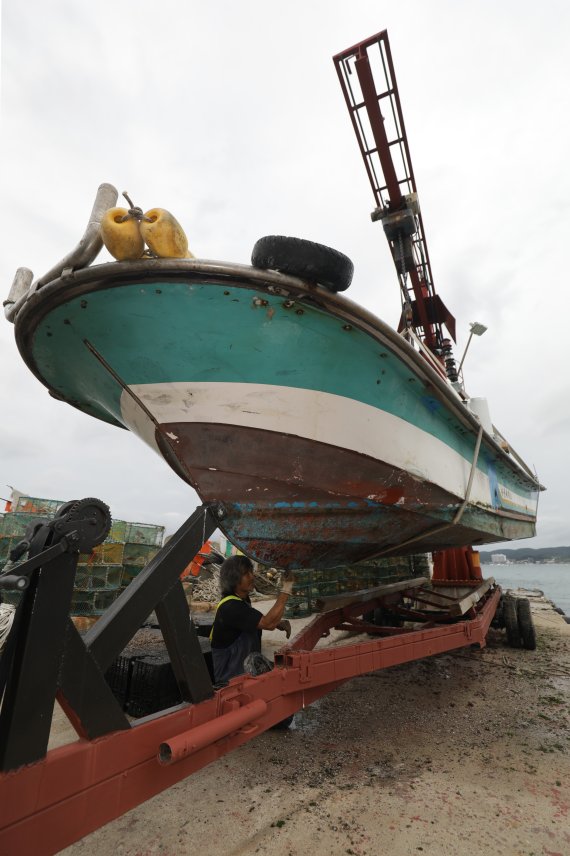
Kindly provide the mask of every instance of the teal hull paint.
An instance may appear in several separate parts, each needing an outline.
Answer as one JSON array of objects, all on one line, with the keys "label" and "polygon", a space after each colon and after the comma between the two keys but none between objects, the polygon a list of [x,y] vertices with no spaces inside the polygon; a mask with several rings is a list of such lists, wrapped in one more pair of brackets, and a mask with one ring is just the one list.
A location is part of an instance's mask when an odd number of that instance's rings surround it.
[{"label": "teal hull paint", "polygon": [[[357,328],[346,329],[341,319],[306,304],[285,308],[285,301],[264,291],[220,285],[158,282],[125,285],[93,292],[54,309],[37,327],[32,354],[46,381],[66,399],[95,417],[121,425],[120,386],[92,356],[82,341],[87,337],[126,384],[173,382],[255,382],[318,390],[353,399],[386,411],[413,424],[447,444],[470,462],[476,438],[433,396],[427,393],[419,378],[388,349]],[[528,497],[534,494],[525,481],[482,448],[478,468],[513,491]],[[497,493],[490,500],[495,508],[502,507]],[[264,305],[253,305],[257,297]]]},{"label": "teal hull paint", "polygon": [[[418,382],[398,359],[360,330],[343,331],[342,321],[312,307],[304,307],[302,320],[293,309],[283,309],[283,299],[260,294],[269,306],[253,309],[254,291],[199,285],[156,283],[150,287],[133,285],[95,292],[89,296],[84,309],[79,298],[53,311],[38,330],[34,345],[34,357],[50,381],[67,397],[76,398],[77,366],[68,362],[71,353],[76,360],[78,339],[75,329],[88,330],[88,337],[127,384],[174,382],[255,382],[318,390],[350,398],[383,409],[414,424],[469,457],[471,444],[460,436],[463,429],[443,412],[440,403],[419,388],[410,391],[410,386]],[[58,328],[59,355],[54,357],[52,344],[44,336],[48,328]],[[115,417],[121,415],[116,395],[112,409]]]}]

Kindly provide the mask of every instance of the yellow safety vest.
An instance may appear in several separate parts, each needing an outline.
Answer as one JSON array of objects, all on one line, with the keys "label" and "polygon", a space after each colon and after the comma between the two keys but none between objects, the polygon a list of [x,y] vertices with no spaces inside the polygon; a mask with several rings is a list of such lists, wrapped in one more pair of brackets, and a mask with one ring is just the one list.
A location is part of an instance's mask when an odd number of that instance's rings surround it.
[{"label": "yellow safety vest", "polygon": [[217,612],[220,606],[226,602],[233,599],[241,601],[243,599],[235,595],[230,595],[223,598],[217,605],[211,631],[210,630],[209,638],[210,642],[212,641],[214,625]]}]

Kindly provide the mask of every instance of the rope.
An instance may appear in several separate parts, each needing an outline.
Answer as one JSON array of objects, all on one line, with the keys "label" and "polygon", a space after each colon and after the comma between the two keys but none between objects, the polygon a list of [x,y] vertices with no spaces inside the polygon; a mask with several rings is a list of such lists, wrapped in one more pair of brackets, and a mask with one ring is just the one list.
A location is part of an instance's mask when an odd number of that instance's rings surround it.
[{"label": "rope", "polygon": [[[451,522],[440,525],[432,529],[428,529],[404,541],[397,545],[398,548],[404,547],[425,537],[437,534],[459,523],[468,503],[470,496],[482,439],[483,427],[481,424],[478,434],[468,483],[465,497],[460,507]],[[394,544],[375,554],[375,559],[394,550]]]},{"label": "rope", "polygon": [[0,652],[2,649],[7,639],[14,620],[15,610],[15,606],[3,602],[0,606]]},{"label": "rope", "polygon": [[125,190],[122,195],[124,196],[127,201],[129,205],[128,213],[121,218],[120,218],[119,222],[124,222],[130,219],[135,219],[139,221],[152,222],[151,218],[146,217],[140,207],[134,205],[130,197]]},{"label": "rope", "polygon": [[481,444],[483,432],[483,426],[481,425],[479,429],[469,479],[464,500],[460,508],[452,521],[452,525],[459,523],[470,497],[474,477]]}]

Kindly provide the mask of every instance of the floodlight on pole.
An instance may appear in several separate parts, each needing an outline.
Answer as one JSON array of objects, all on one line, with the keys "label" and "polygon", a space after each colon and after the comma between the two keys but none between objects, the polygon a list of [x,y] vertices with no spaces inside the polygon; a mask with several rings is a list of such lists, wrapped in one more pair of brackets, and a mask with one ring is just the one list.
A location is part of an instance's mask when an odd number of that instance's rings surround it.
[{"label": "floodlight on pole", "polygon": [[488,328],[484,325],[475,321],[470,324],[470,334],[462,357],[458,369],[458,373],[460,372],[466,356],[471,340],[474,335],[481,336],[486,332]]}]

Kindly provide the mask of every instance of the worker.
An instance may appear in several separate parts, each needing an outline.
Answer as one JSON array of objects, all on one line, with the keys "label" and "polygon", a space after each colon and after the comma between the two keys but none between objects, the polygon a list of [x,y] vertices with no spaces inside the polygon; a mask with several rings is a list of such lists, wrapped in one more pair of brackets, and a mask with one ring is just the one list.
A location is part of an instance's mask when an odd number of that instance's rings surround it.
[{"label": "worker", "polygon": [[275,602],[266,615],[251,606],[250,594],[254,588],[253,563],[244,555],[236,555],[227,559],[222,563],[220,571],[220,586],[222,598],[218,604],[210,637],[215,683],[224,683],[236,676],[244,673],[244,661],[248,654],[261,651],[261,631],[278,629],[284,631],[289,639],[291,628],[290,623],[282,618],[287,600],[292,591],[294,579],[291,574],[286,574]]}]

